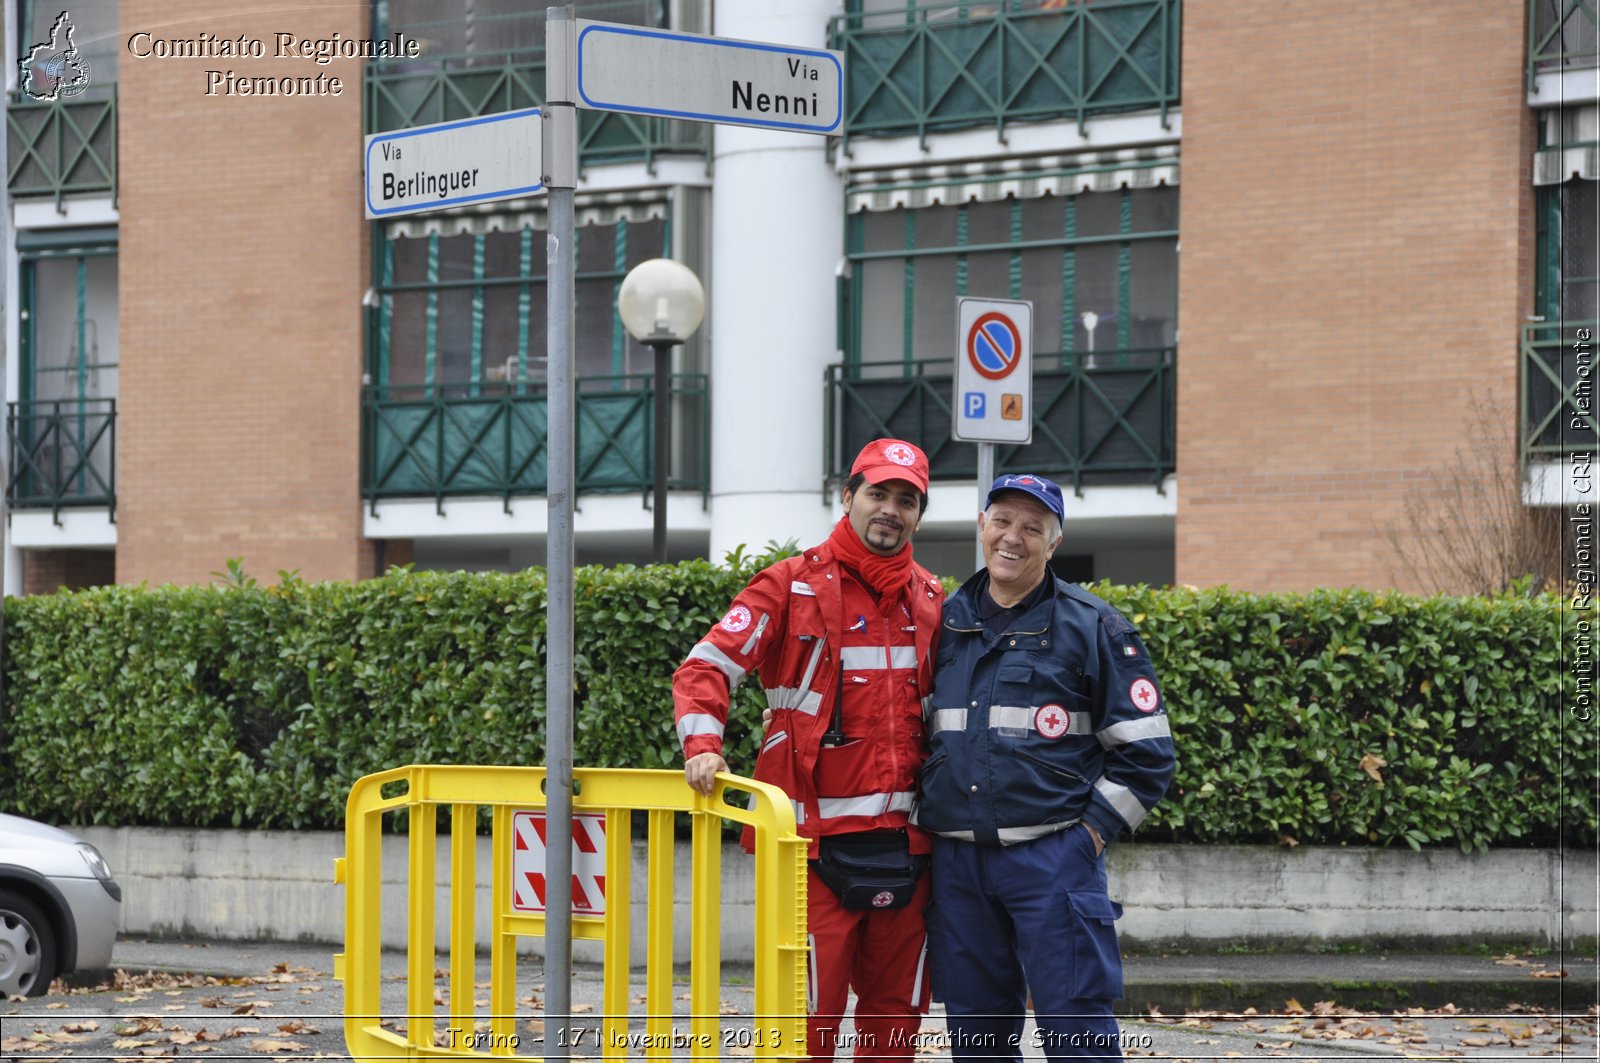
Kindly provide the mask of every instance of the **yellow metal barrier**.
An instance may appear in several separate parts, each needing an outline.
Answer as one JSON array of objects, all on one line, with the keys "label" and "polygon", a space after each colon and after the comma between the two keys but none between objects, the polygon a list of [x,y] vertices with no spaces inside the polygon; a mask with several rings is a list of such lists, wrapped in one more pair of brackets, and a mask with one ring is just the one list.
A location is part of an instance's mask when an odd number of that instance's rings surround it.
[{"label": "yellow metal barrier", "polygon": [[[806,845],[794,829],[793,807],[782,790],[724,773],[710,797],[693,792],[679,771],[576,769],[573,813],[605,816],[604,916],[573,914],[571,937],[605,942],[601,1014],[584,1016],[586,1038],[568,1047],[574,1055],[611,1059],[748,1057],[781,1060],[804,1059],[806,996]],[[512,823],[522,810],[544,810],[543,768],[412,765],[370,775],[356,782],[347,801],[346,856],[336,862],[335,880],[346,886],[346,953],[335,957],[335,975],[344,981],[346,1043],[354,1059],[443,1059],[542,1058],[530,1020],[545,1020],[542,1007],[518,1013],[516,1006],[538,998],[517,996],[517,938],[545,935],[545,916],[527,909],[526,879],[514,879],[514,851],[528,836]],[[724,819],[751,825],[756,836],[753,1014],[723,1025],[721,1013],[721,824]],[[383,816],[407,812],[406,999],[403,1010],[384,1011],[381,935]],[[692,831],[689,1013],[673,1016],[674,818],[688,812]],[[645,993],[630,999],[632,813],[648,813]],[[492,826],[487,1012],[479,1013],[476,945],[477,825],[486,808]],[[435,894],[448,887],[448,967],[435,969]],[[450,814],[449,882],[436,882],[437,819],[444,807]],[[750,794],[749,810],[726,802],[729,792]],[[632,999],[645,1005],[639,1016],[629,1014]],[[561,1020],[551,1016],[552,1037]]]}]

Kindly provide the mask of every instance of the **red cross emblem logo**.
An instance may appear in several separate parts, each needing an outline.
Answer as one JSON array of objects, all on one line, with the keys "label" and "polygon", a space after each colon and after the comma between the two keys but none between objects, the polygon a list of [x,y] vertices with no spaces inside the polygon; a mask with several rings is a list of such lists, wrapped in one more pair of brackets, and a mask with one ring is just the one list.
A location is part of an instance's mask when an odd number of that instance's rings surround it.
[{"label": "red cross emblem logo", "polygon": [[898,443],[889,445],[883,452],[886,459],[898,465],[905,466],[912,466],[915,462],[915,454],[908,445]]},{"label": "red cross emblem logo", "polygon": [[1141,677],[1134,681],[1129,690],[1129,696],[1135,707],[1145,713],[1153,713],[1158,706],[1159,696],[1155,686],[1149,679]]},{"label": "red cross emblem logo", "polygon": [[752,619],[750,611],[745,605],[738,605],[733,607],[721,622],[721,626],[731,633],[741,632],[748,627]]},{"label": "red cross emblem logo", "polygon": [[1035,730],[1042,736],[1048,739],[1058,739],[1068,732],[1070,724],[1070,714],[1059,705],[1054,703],[1044,705],[1035,714]]},{"label": "red cross emblem logo", "polygon": [[885,890],[875,894],[871,900],[871,905],[875,908],[885,908],[892,904],[894,900],[894,896],[893,892]]}]

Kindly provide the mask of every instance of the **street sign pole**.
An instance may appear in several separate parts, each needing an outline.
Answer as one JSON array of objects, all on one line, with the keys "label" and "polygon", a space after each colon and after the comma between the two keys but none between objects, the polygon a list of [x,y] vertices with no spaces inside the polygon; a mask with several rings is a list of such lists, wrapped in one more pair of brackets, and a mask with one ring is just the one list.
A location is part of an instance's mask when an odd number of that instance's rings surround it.
[{"label": "street sign pole", "polygon": [[545,1040],[542,1055],[547,1059],[570,1059],[571,959],[573,744],[575,401],[573,322],[575,301],[574,208],[577,162],[573,15],[569,7],[546,8],[546,115],[543,150],[548,194],[547,268],[548,361],[547,412],[547,547],[546,804],[547,820],[545,976]]},{"label": "street sign pole", "polygon": [[[982,513],[986,509],[988,491],[995,478],[994,444],[989,442],[977,442],[977,473],[978,511]],[[985,560],[981,538],[981,533],[975,533],[976,557],[976,568],[981,569],[985,567]]]},{"label": "street sign pole", "polygon": [[[974,443],[977,448],[977,481],[979,512],[985,508],[988,490],[996,477],[994,444],[1027,445],[1032,439],[1032,302],[1010,299],[991,299],[963,296],[957,299],[957,337],[952,400],[952,439]],[[981,537],[976,542],[978,567],[984,567]]]}]

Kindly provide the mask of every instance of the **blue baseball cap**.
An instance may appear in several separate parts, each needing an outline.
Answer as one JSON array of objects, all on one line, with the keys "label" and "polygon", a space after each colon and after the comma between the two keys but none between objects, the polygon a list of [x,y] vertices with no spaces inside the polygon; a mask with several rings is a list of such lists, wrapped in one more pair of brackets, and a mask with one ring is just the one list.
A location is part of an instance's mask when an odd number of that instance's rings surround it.
[{"label": "blue baseball cap", "polygon": [[987,497],[986,506],[994,503],[997,496],[1004,492],[1015,491],[1027,494],[1042,504],[1060,520],[1064,521],[1064,505],[1062,491],[1056,483],[1044,477],[1031,474],[1007,474],[996,479]]}]

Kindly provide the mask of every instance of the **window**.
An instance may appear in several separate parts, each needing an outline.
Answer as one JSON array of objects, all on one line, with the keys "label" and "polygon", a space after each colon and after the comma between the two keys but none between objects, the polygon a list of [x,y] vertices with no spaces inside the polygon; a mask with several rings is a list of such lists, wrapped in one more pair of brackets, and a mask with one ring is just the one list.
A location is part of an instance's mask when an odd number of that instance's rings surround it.
[{"label": "window", "polygon": [[69,5],[63,0],[21,0],[19,7],[19,55],[25,56],[31,46],[50,41],[52,26],[65,10],[73,27],[72,42],[89,68],[90,84],[111,84],[117,80],[118,57],[120,50],[118,0],[73,0]]},{"label": "window", "polygon": [[[391,390],[439,386],[447,396],[467,396],[503,386],[543,385],[546,365],[547,309],[544,232],[502,216],[488,223],[474,218],[473,227],[491,231],[433,230],[409,235],[406,223],[393,226],[380,252],[374,379]],[[577,231],[577,267],[574,339],[578,376],[609,377],[650,371],[648,359],[626,335],[614,311],[617,288],[633,264],[669,253],[669,224],[664,217],[645,217],[582,225]]]},{"label": "window", "polygon": [[1177,279],[1177,189],[1161,186],[875,211],[857,211],[847,220],[852,310],[846,357],[856,363],[950,359],[955,345],[956,298],[967,295],[1033,301],[1035,364],[1065,364],[1075,358],[1133,362],[1176,343]]},{"label": "window", "polygon": [[114,398],[117,393],[118,311],[116,252],[114,246],[27,258],[22,261],[24,297],[23,349],[21,399],[46,401]]},{"label": "window", "polygon": [[34,230],[17,234],[20,257],[20,393],[9,409],[8,431],[12,470],[9,498],[18,507],[112,504],[115,404],[118,388],[118,280],[115,234],[112,230]]},{"label": "window", "polygon": [[[441,19],[442,6],[435,0],[387,0],[385,20],[387,33],[402,32],[419,40],[426,56],[459,56],[514,51],[543,51],[547,18],[543,4],[536,7],[519,0],[475,0],[468,12]],[[665,26],[667,3],[662,0],[575,0],[575,17],[630,25]]]}]

